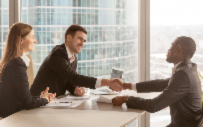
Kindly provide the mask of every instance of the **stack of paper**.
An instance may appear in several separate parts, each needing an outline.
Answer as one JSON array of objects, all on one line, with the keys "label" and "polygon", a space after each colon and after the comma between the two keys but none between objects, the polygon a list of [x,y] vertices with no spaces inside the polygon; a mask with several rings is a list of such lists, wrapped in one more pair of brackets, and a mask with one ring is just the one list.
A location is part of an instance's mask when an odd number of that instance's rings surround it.
[{"label": "stack of paper", "polygon": [[85,94],[82,96],[68,95],[64,98],[66,98],[72,100],[78,100],[89,99],[90,97],[90,89],[89,88],[85,88]]},{"label": "stack of paper", "polygon": [[97,102],[108,103],[112,103],[112,100],[104,97],[102,96],[100,96],[98,100],[97,101]]},{"label": "stack of paper", "polygon": [[66,107],[70,108],[74,108],[80,105],[88,99],[90,98],[90,92],[89,88],[85,88],[85,94],[86,95],[82,96],[68,95],[64,97],[59,99],[55,99],[51,102],[48,104],[44,106],[41,107],[63,107],[67,108]]},{"label": "stack of paper", "polygon": [[87,100],[76,100],[72,101],[73,104],[68,108],[75,108],[80,105]]},{"label": "stack of paper", "polygon": [[90,97],[90,95],[79,96],[69,95],[68,95],[64,98],[72,100],[78,100],[89,99]]},{"label": "stack of paper", "polygon": [[73,103],[50,103],[44,106],[40,106],[43,107],[71,107],[69,106],[73,105]]},{"label": "stack of paper", "polygon": [[94,90],[91,90],[91,93],[98,95],[108,95],[119,94],[119,92],[113,91],[107,87],[100,87],[102,88],[98,88]]},{"label": "stack of paper", "polygon": [[49,103],[64,103],[71,102],[69,103],[73,102],[69,99],[63,98],[59,99],[52,99],[54,100]]},{"label": "stack of paper", "polygon": [[43,107],[59,107],[70,108],[74,108],[80,105],[87,100],[76,100],[68,99],[64,97],[64,98],[59,99],[55,99],[48,104],[44,106],[40,106]]}]

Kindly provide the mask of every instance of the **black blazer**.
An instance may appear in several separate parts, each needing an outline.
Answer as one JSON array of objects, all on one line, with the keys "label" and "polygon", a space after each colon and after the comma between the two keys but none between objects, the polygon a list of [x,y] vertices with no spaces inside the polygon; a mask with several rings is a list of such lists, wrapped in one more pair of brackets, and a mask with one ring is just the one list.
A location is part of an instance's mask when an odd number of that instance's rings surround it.
[{"label": "black blazer", "polygon": [[82,87],[86,87],[90,88],[95,89],[96,79],[97,78],[89,77],[77,74],[76,70],[77,66],[77,59],[75,55],[76,60],[71,64],[70,63],[66,49],[65,44],[61,44],[54,47],[50,54],[46,57],[39,70],[32,86],[31,87],[31,94],[36,96],[40,95],[41,91],[45,89],[47,87],[49,87],[49,92],[54,93],[56,93],[56,96],[59,96],[65,94],[66,90],[67,90],[73,94],[76,86]]},{"label": "black blazer", "polygon": [[202,108],[202,100],[201,83],[198,76],[197,69],[197,65],[193,63],[192,64],[190,60],[186,60],[179,64],[171,78],[163,80],[156,80],[138,83],[136,84],[137,92],[159,92],[163,91],[159,96],[153,99],[144,99],[137,97],[130,97],[127,102],[127,106],[130,108],[133,108],[145,110],[152,113],[156,112],[167,107],[168,106],[170,107],[171,121],[170,125],[167,127],[194,127],[198,126],[196,125],[201,116]]},{"label": "black blazer", "polygon": [[46,99],[37,97],[32,97],[30,92],[29,90],[29,86],[27,74],[26,70],[27,68],[25,64],[21,58],[19,57],[17,58],[16,58],[9,63],[5,69],[2,76],[2,81],[0,84],[0,117],[6,117],[14,113],[24,109],[31,109],[39,107],[44,105],[48,103],[48,102]]}]

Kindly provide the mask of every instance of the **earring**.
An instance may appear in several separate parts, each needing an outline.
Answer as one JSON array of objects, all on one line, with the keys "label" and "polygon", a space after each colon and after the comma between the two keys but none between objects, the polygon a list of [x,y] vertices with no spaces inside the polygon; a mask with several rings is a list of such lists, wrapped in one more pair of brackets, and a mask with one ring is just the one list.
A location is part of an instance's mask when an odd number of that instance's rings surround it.
[{"label": "earring", "polygon": [[21,57],[23,54],[23,50],[21,44],[20,45],[20,53]]}]

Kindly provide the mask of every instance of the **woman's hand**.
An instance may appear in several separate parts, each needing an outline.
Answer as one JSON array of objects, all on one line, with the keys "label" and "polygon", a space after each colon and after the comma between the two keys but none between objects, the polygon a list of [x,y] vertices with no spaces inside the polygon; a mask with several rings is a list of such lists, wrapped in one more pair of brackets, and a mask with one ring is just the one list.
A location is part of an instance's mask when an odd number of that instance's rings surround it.
[{"label": "woman's hand", "polygon": [[49,104],[56,96],[56,93],[52,94],[53,93],[48,93],[49,89],[49,87],[47,87],[46,90],[41,92],[40,98],[44,98],[48,100]]}]

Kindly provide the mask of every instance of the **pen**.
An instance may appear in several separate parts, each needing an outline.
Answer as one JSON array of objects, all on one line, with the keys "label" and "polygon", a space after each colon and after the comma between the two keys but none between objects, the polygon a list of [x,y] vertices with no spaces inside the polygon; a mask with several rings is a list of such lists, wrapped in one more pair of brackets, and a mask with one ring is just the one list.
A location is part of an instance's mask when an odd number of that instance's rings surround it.
[{"label": "pen", "polygon": [[73,103],[71,102],[58,102],[61,103]]}]

